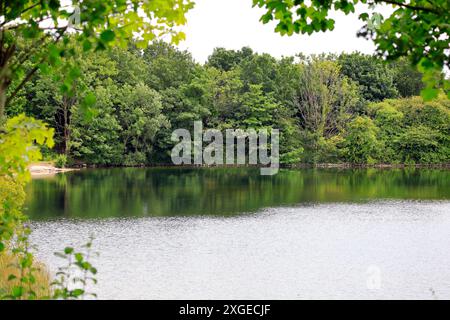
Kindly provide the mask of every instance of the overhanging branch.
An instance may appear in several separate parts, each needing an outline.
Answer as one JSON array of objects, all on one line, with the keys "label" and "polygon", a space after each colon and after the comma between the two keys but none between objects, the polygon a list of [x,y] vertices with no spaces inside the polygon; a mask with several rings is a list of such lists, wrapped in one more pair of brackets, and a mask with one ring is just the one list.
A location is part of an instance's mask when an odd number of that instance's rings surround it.
[{"label": "overhanging branch", "polygon": [[428,12],[436,14],[440,14],[440,13],[437,9],[430,7],[419,6],[413,5],[406,3],[401,2],[394,0],[375,0],[375,3],[379,3],[382,2],[390,4],[395,5],[413,10],[417,11],[421,11]]}]

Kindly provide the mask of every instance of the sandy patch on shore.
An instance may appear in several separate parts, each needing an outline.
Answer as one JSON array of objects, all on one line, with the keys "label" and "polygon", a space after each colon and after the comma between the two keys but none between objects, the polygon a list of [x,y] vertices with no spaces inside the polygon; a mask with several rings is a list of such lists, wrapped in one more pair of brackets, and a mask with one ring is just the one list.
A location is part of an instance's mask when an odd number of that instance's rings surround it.
[{"label": "sandy patch on shore", "polygon": [[41,177],[50,176],[54,175],[58,173],[62,173],[76,170],[78,169],[62,168],[57,168],[50,162],[41,162],[43,163],[31,164],[28,168],[32,177]]}]

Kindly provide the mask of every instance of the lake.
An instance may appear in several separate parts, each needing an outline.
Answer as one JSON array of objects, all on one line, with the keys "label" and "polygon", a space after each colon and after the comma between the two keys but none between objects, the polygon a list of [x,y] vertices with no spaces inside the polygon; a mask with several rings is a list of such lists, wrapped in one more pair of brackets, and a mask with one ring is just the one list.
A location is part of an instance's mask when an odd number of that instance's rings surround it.
[{"label": "lake", "polygon": [[450,298],[450,171],[426,169],[320,169],[282,170],[275,176],[260,176],[257,168],[144,168],[138,169],[96,169],[79,171],[33,180],[27,188],[27,214],[32,218],[32,242],[38,246],[38,257],[49,265],[53,272],[61,262],[52,254],[67,245],[81,246],[92,233],[95,237],[94,248],[101,253],[93,262],[99,270],[99,283],[94,289],[100,298],[125,299],[319,299],[329,298],[360,299]]}]

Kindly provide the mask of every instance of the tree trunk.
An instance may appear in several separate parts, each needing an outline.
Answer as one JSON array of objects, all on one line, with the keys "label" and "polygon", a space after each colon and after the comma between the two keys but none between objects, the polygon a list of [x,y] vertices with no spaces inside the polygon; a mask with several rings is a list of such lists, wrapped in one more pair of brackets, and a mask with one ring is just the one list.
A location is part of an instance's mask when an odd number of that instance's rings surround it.
[{"label": "tree trunk", "polygon": [[74,103],[73,99],[67,98],[69,97],[64,97],[63,100],[63,124],[64,146],[64,152],[66,156],[69,156],[70,150],[70,141],[71,137],[70,126],[70,109],[71,107]]},{"label": "tree trunk", "polygon": [[3,129],[7,119],[6,114],[7,95],[6,94],[9,83],[8,79],[1,79],[0,77],[0,130]]},{"label": "tree trunk", "polygon": [[8,99],[6,95],[7,90],[11,83],[11,79],[9,73],[10,72],[9,67],[9,63],[11,58],[15,51],[15,45],[11,45],[11,46],[5,49],[3,43],[3,38],[4,34],[1,32],[0,41],[1,45],[0,46],[0,127],[1,129],[6,121],[6,107]]},{"label": "tree trunk", "polygon": [[0,88],[0,129],[3,128],[4,125],[6,121],[5,106],[6,108],[6,91],[1,85]]}]

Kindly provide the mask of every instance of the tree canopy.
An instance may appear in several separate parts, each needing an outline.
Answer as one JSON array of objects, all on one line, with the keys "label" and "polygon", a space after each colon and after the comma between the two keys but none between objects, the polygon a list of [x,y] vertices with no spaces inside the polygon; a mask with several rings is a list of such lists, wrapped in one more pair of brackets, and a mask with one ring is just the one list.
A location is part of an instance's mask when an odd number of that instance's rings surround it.
[{"label": "tree canopy", "polygon": [[[81,71],[70,92],[58,91],[59,81],[57,74],[38,71],[7,110],[9,116],[24,113],[45,121],[55,130],[56,151],[67,155],[70,161],[96,165],[122,165],[129,166],[170,163],[170,152],[174,144],[170,136],[174,129],[181,128],[192,130],[193,121],[202,121],[204,128],[225,129],[280,129],[280,155],[283,163],[352,162],[358,163],[399,162],[435,163],[448,161],[450,154],[448,135],[448,98],[428,103],[417,97],[403,99],[420,94],[422,75],[405,63],[385,63],[375,56],[358,53],[301,57],[287,57],[278,59],[267,54],[259,54],[246,47],[240,50],[216,49],[205,64],[196,63],[190,54],[162,41],[156,41],[144,50],[137,50],[134,42],[125,48],[117,47],[107,51],[88,51],[70,59]],[[95,109],[86,120],[84,106],[91,92],[95,98]],[[415,85],[407,86],[402,79],[414,80]],[[44,150],[47,157],[53,157],[53,151]],[[437,144],[426,145],[433,138]],[[414,155],[408,153],[416,147]]]}]

